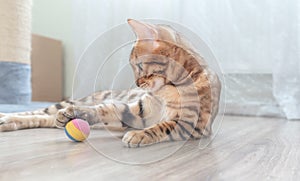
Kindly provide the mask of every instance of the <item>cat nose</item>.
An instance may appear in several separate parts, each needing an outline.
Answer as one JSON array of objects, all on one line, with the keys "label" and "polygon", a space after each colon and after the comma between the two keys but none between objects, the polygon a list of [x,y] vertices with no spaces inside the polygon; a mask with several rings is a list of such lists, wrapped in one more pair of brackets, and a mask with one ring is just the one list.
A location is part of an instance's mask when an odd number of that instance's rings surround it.
[{"label": "cat nose", "polygon": [[136,85],[139,86],[143,84],[144,83],[145,83],[144,79],[142,78],[138,78],[136,81]]}]

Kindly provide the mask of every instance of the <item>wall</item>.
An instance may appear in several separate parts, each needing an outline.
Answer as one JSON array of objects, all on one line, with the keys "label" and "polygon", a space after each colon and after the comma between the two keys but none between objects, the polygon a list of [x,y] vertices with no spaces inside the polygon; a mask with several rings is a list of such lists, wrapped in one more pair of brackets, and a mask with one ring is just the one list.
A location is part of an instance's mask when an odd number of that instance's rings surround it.
[{"label": "wall", "polygon": [[49,37],[60,40],[63,42],[64,51],[63,49],[64,59],[65,64],[64,67],[64,92],[65,96],[69,96],[71,91],[72,80],[73,72],[75,65],[73,56],[72,29],[72,0],[33,0],[33,13],[32,31],[33,33]]},{"label": "wall", "polygon": [[220,2],[216,0],[208,1],[192,1],[188,4],[178,0],[152,1],[139,1],[133,0],[123,1],[91,0],[87,1],[77,0],[34,0],[33,13],[33,32],[42,35],[61,40],[64,46],[64,58],[65,64],[64,71],[65,83],[64,90],[65,96],[71,96],[74,71],[76,67],[77,60],[87,45],[99,35],[112,27],[121,23],[125,23],[127,18],[144,19],[142,18],[164,19],[180,23],[188,27],[199,35],[213,50],[225,73],[272,73],[272,59],[270,59],[269,38],[270,26],[270,9],[267,3],[254,0],[250,2],[240,3],[227,0]]}]

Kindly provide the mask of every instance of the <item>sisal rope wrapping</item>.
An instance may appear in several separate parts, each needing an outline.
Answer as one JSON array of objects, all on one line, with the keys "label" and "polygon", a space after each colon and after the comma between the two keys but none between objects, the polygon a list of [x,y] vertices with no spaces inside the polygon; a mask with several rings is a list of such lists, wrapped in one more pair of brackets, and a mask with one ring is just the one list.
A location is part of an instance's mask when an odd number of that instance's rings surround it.
[{"label": "sisal rope wrapping", "polygon": [[31,16],[32,0],[0,0],[0,61],[13,62],[28,64],[30,64],[31,40]]}]

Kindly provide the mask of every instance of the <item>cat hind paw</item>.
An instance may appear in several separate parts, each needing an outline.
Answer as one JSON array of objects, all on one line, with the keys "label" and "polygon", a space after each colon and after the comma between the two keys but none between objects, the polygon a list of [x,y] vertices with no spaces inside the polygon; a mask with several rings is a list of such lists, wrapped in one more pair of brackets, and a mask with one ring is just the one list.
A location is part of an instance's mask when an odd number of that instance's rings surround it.
[{"label": "cat hind paw", "polygon": [[15,122],[9,121],[10,120],[6,117],[1,117],[0,120],[0,132],[9,131],[13,131],[18,130],[17,125]]}]

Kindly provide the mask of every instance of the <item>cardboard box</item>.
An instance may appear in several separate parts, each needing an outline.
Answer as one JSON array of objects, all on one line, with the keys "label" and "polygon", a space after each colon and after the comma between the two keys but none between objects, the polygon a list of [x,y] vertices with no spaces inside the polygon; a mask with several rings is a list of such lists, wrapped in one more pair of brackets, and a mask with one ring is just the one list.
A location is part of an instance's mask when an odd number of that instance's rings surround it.
[{"label": "cardboard box", "polygon": [[63,59],[62,42],[60,41],[38,35],[32,34],[32,50],[31,54],[32,74],[32,101],[44,101],[57,102],[63,100]]}]

